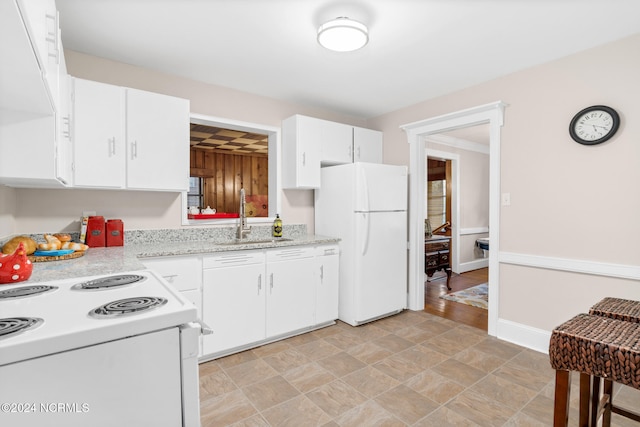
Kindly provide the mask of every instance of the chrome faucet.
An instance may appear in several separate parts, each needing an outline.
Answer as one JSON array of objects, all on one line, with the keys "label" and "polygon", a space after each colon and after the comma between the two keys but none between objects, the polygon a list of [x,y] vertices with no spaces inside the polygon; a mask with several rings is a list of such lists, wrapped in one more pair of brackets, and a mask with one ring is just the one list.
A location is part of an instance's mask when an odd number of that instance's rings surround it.
[{"label": "chrome faucet", "polygon": [[241,240],[245,235],[250,233],[251,229],[251,226],[247,226],[245,207],[246,202],[245,197],[245,192],[244,188],[240,188],[240,195],[239,216],[240,218],[237,231],[237,239]]}]

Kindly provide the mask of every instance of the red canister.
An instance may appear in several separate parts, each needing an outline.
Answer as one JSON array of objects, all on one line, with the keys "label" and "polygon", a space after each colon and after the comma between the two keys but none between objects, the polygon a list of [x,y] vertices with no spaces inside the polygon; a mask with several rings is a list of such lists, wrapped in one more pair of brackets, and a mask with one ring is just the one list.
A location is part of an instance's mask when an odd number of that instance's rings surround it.
[{"label": "red canister", "polygon": [[105,234],[105,221],[103,216],[90,216],[88,219],[86,237],[86,244],[90,247],[104,247],[106,243]]},{"label": "red canister", "polygon": [[106,223],[106,246],[123,246],[124,239],[123,228],[124,228],[122,220],[118,219],[109,219]]}]

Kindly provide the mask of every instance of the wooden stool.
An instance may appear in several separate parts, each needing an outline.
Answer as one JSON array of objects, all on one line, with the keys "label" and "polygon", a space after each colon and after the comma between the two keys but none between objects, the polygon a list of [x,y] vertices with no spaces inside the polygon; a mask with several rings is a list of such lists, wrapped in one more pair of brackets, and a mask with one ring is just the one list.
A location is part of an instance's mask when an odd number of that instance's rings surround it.
[{"label": "wooden stool", "polygon": [[[589,420],[589,412],[598,412],[595,407],[589,405],[589,395],[599,395],[599,388],[597,393],[590,394],[589,377],[598,377],[613,381],[640,389],[640,323],[629,322],[605,317],[586,314],[580,314],[554,329],[550,338],[549,353],[551,365],[556,371],[554,418],[554,427],[567,426],[569,413],[570,375],[572,371],[580,372],[580,426],[594,425],[593,416]],[[606,393],[612,391],[605,382],[606,402],[599,402],[598,408],[611,402]],[[632,413],[625,411],[622,415],[637,420]]]},{"label": "wooden stool", "polygon": [[[604,379],[604,386],[602,400],[600,397],[600,377],[593,377],[592,390],[592,411],[591,422],[593,426],[603,414],[603,427],[610,427],[611,412],[617,413],[621,415],[634,420],[640,422],[640,416],[624,409],[613,404],[613,382],[608,379]],[[590,308],[589,314],[611,318],[636,323],[640,323],[640,301],[631,300],[609,297],[608,296]]]}]

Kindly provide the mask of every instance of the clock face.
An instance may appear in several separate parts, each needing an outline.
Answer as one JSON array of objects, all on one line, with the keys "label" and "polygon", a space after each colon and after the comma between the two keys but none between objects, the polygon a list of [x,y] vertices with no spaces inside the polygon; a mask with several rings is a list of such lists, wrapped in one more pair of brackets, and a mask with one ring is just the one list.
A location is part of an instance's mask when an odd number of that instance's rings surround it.
[{"label": "clock face", "polygon": [[592,145],[598,144],[607,140],[613,136],[617,130],[619,125],[619,116],[613,109],[603,106],[593,106],[580,111],[573,119],[570,126],[570,133],[573,139],[581,144]]}]

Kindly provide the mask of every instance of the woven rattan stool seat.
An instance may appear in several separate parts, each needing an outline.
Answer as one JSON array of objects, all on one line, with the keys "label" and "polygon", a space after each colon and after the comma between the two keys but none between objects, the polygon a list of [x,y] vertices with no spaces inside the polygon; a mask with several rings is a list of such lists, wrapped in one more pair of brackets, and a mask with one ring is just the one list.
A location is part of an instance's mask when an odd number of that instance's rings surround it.
[{"label": "woven rattan stool seat", "polygon": [[550,340],[549,355],[552,367],[557,370],[574,371],[604,378],[639,389],[640,389],[640,323],[628,322],[610,318],[586,314],[580,314],[554,329]]},{"label": "woven rattan stool seat", "polygon": [[591,307],[589,314],[607,317],[632,322],[640,323],[640,301],[631,300],[609,297],[602,300]]}]

